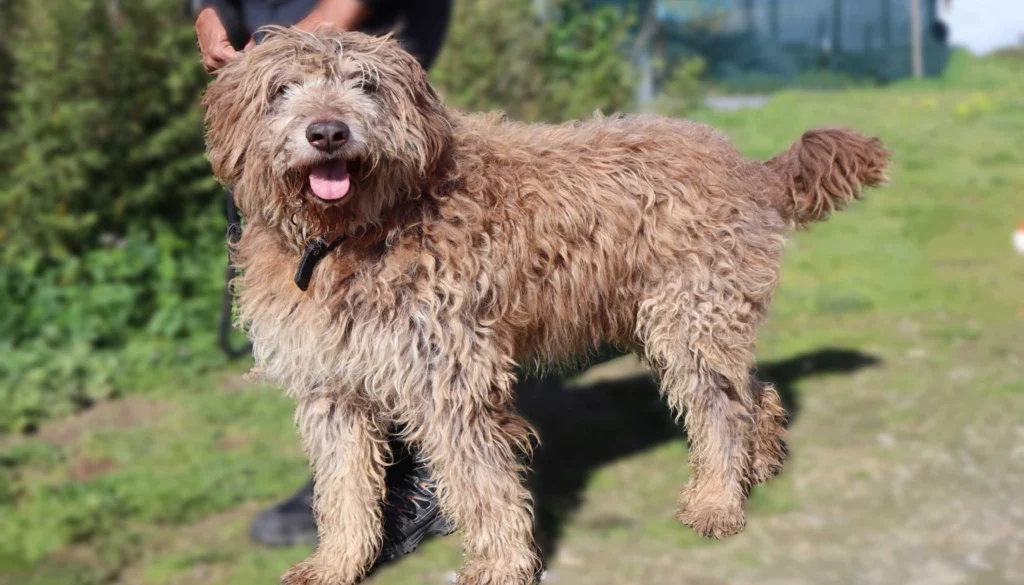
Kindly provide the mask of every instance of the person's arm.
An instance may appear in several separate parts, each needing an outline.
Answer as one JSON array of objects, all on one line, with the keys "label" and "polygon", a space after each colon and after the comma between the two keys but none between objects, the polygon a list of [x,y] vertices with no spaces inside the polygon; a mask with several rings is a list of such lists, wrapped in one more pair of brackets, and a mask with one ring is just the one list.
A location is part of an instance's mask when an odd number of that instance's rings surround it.
[{"label": "person's arm", "polygon": [[356,30],[360,27],[370,14],[369,2],[365,0],[321,0],[310,14],[295,26],[300,29],[312,31],[322,27],[329,29],[338,29],[346,31]]},{"label": "person's arm", "polygon": [[205,7],[199,13],[195,22],[195,27],[204,67],[208,73],[214,72],[239,55],[230,42],[226,28],[215,10],[211,7]]}]

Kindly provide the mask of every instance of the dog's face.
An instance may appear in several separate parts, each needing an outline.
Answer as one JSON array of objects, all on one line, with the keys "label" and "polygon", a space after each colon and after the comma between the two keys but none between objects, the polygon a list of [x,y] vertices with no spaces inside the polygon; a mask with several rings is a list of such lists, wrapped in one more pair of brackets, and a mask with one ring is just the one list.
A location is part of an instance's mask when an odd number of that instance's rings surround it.
[{"label": "dog's face", "polygon": [[205,96],[208,154],[216,176],[233,189],[242,213],[277,225],[296,241],[321,236],[331,237],[360,226],[381,224],[386,213],[405,198],[418,197],[443,160],[451,135],[450,121],[418,62],[395,42],[358,33],[311,33],[277,28],[265,40],[222,69]]}]

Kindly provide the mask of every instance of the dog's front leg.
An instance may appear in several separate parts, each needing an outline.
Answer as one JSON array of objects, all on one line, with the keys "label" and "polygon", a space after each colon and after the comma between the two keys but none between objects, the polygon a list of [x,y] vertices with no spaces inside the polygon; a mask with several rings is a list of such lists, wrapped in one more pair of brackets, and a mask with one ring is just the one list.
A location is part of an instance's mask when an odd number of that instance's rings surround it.
[{"label": "dog's front leg", "polygon": [[379,552],[382,535],[381,504],[385,491],[385,462],[388,456],[388,445],[385,433],[373,416],[374,410],[370,405],[328,394],[299,400],[296,418],[305,448],[315,472],[314,506],[319,532],[319,546],[311,556],[291,569],[282,579],[283,585],[350,585],[359,581]]},{"label": "dog's front leg", "polygon": [[443,511],[461,528],[467,561],[459,573],[456,585],[533,585],[537,580],[541,564],[533,533],[532,499],[522,482],[532,431],[526,422],[511,410],[510,372],[489,369],[487,359],[472,359],[440,370],[453,373],[449,379],[435,379],[431,408],[421,408],[413,418],[410,438],[417,443],[437,482]]}]

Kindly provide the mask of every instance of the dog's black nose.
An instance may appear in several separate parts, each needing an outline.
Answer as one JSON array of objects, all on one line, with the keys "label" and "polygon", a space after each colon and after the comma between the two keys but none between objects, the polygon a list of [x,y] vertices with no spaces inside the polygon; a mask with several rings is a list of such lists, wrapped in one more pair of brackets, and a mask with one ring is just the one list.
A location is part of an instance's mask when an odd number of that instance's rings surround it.
[{"label": "dog's black nose", "polygon": [[349,128],[345,123],[338,121],[322,121],[313,123],[307,127],[306,136],[308,142],[316,148],[327,153],[332,153],[341,147],[347,140],[349,136]]}]

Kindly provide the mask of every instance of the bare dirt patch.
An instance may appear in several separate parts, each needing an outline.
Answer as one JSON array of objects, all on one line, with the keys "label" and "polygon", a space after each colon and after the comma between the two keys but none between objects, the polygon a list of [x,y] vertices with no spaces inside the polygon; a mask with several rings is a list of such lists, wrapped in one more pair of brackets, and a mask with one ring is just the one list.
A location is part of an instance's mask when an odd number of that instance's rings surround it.
[{"label": "bare dirt patch", "polygon": [[69,471],[70,478],[75,481],[82,482],[90,480],[114,471],[117,467],[116,463],[108,459],[93,459],[82,456],[77,458],[71,465]]},{"label": "bare dirt patch", "polygon": [[77,444],[83,436],[99,430],[116,429],[127,429],[143,425],[158,419],[166,413],[170,406],[168,402],[156,401],[140,397],[131,396],[120,399],[102,402],[80,413],[59,420],[48,422],[41,427],[38,433],[39,438],[51,444],[62,446]]}]

